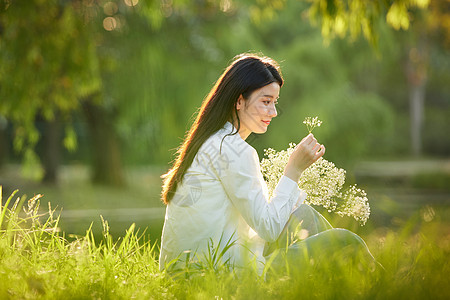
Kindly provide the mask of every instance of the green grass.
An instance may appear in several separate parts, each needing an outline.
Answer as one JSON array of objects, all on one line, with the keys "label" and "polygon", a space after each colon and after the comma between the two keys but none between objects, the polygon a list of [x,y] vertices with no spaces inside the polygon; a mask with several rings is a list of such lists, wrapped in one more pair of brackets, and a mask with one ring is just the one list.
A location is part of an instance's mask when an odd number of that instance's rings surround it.
[{"label": "green grass", "polygon": [[[300,272],[276,273],[269,271],[265,279],[257,275],[253,269],[236,271],[219,264],[203,264],[192,270],[180,274],[174,278],[158,270],[158,248],[154,242],[146,239],[146,234],[132,225],[121,238],[113,239],[107,220],[102,222],[103,230],[98,239],[91,228],[86,228],[85,234],[74,239],[59,230],[60,217],[50,211],[42,216],[39,211],[40,196],[36,196],[28,201],[23,197],[16,199],[12,197],[2,202],[0,244],[0,299],[221,299],[421,299],[448,299],[450,295],[448,290],[450,269],[449,257],[450,251],[450,232],[448,224],[437,212],[435,218],[424,218],[425,211],[396,229],[384,227],[374,229],[364,237],[377,260],[385,267],[371,272],[366,269],[349,268],[338,259],[332,264],[322,265],[314,264],[303,267]],[[290,268],[295,271],[295,264]],[[25,208],[21,213],[23,203]]]},{"label": "green grass", "polygon": [[[101,237],[102,225],[100,215],[107,219],[111,226],[110,233],[115,239],[125,234],[125,230],[129,228],[132,223],[136,223],[136,228],[148,228],[145,234],[153,240],[159,239],[164,219],[164,206],[160,199],[160,194],[162,182],[160,176],[166,171],[164,167],[156,166],[135,167],[127,170],[124,174],[127,184],[123,187],[114,187],[91,184],[88,166],[74,165],[61,167],[57,184],[47,184],[25,177],[19,165],[8,165],[0,169],[0,185],[3,185],[4,194],[11,193],[15,188],[19,189],[17,196],[30,198],[38,192],[43,195],[41,199],[41,208],[46,211],[50,202],[56,214],[63,215],[58,225],[62,230],[71,234],[84,235],[87,228],[92,224],[93,231],[96,238]],[[154,208],[157,210],[159,215],[155,217],[151,217],[146,214],[146,210],[150,210]],[[71,214],[77,212],[76,216]]]}]

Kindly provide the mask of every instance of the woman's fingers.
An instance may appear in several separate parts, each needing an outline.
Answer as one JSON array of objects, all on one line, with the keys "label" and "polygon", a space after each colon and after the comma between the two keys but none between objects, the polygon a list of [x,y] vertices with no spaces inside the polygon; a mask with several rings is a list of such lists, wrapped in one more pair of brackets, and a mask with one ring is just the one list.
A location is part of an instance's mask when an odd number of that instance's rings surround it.
[{"label": "woman's fingers", "polygon": [[304,158],[309,157],[309,159],[313,161],[311,163],[315,162],[316,160],[324,155],[325,151],[325,147],[317,142],[317,139],[312,135],[314,134],[309,134],[294,148],[294,152],[297,152],[299,156],[300,155],[304,155],[306,157]]},{"label": "woman's fingers", "polygon": [[325,151],[325,147],[317,142],[317,141],[312,134],[308,134],[294,149],[294,151],[291,155],[285,170],[285,175],[290,174],[288,177],[294,180],[298,180],[301,173],[317,160],[324,155]]},{"label": "woman's fingers", "polygon": [[308,134],[305,138],[303,138],[299,144],[299,145],[301,144],[308,145],[312,143],[313,141],[317,142],[316,141],[312,133]]},{"label": "woman's fingers", "polygon": [[322,145],[318,143],[317,143],[311,148],[310,152],[311,158],[313,163],[318,160],[318,159],[324,155],[325,151],[325,147]]},{"label": "woman's fingers", "polygon": [[316,153],[316,160],[323,156],[325,152],[325,147],[324,145],[320,145],[319,149]]},{"label": "woman's fingers", "polygon": [[317,153],[321,148],[322,144],[321,146],[320,144],[316,142],[312,149],[313,153]]},{"label": "woman's fingers", "polygon": [[317,142],[316,138],[312,135],[314,134],[310,134],[308,135],[307,144],[311,146],[311,145],[315,145]]}]

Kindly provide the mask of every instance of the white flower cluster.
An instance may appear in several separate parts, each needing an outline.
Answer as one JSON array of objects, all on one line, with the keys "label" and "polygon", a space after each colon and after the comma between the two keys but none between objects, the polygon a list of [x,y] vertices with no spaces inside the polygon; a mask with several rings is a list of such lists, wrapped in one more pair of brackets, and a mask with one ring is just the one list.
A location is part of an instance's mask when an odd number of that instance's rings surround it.
[{"label": "white flower cluster", "polygon": [[316,117],[306,117],[304,121],[303,120],[303,124],[305,124],[307,128],[309,133],[313,132],[312,131],[315,127],[319,127],[322,125],[322,121],[318,119],[317,115]]},{"label": "white flower cluster", "polygon": [[284,173],[284,169],[288,162],[288,160],[293,151],[295,144],[291,143],[288,149],[278,152],[271,148],[263,150],[267,158],[263,158],[260,164],[261,166],[261,171],[267,184],[269,192],[270,199],[279,180]]},{"label": "white flower cluster", "polygon": [[[370,213],[370,209],[366,192],[353,185],[347,188],[343,188],[345,181],[346,170],[336,167],[333,163],[321,158],[302,173],[298,184],[301,189],[307,193],[306,204],[322,206],[330,212],[335,212],[341,216],[346,215],[352,217],[364,225],[369,217]],[[295,144],[291,143],[288,149],[284,150],[278,152],[270,148],[265,150],[265,157],[261,162],[261,170],[267,183],[270,197],[283,173],[289,157],[294,150]]]},{"label": "white flower cluster", "polygon": [[343,216],[343,215],[352,216],[357,220],[363,225],[364,225],[370,215],[370,208],[366,192],[363,189],[357,188],[356,184],[351,186],[342,193],[341,194],[343,201],[340,211],[336,212],[340,215]]}]

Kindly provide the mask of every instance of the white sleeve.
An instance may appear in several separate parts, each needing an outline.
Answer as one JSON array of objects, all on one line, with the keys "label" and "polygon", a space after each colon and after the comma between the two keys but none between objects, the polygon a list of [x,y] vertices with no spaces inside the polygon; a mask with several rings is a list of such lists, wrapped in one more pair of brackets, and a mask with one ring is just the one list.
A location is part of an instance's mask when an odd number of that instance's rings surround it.
[{"label": "white sleeve", "polygon": [[224,156],[228,162],[226,168],[221,168],[219,178],[229,198],[248,224],[262,238],[267,241],[275,241],[283,229],[289,218],[295,206],[299,205],[304,199],[305,194],[299,189],[297,183],[285,176],[282,176],[274,191],[272,199],[268,198],[267,186],[263,178],[260,168],[259,159],[256,150],[247,144],[247,148],[239,153],[231,151],[223,151],[219,156]]}]

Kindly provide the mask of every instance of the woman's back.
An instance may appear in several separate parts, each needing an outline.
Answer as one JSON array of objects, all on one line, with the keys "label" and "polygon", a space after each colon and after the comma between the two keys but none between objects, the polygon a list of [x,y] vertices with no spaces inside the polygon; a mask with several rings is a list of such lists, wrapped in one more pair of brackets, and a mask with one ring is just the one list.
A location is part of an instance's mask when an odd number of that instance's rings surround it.
[{"label": "woman's back", "polygon": [[[249,228],[229,199],[220,179],[230,166],[230,162],[236,162],[251,153],[253,149],[237,135],[228,135],[233,129],[229,122],[225,127],[214,134],[203,144],[185,175],[182,182],[177,188],[177,192],[167,207],[162,239],[160,262],[161,268],[184,251],[191,251],[191,255],[204,253],[208,251],[208,246],[224,247],[227,242],[231,242],[239,238],[246,238],[245,233]],[[233,247],[227,255],[239,256],[237,247]]]}]

